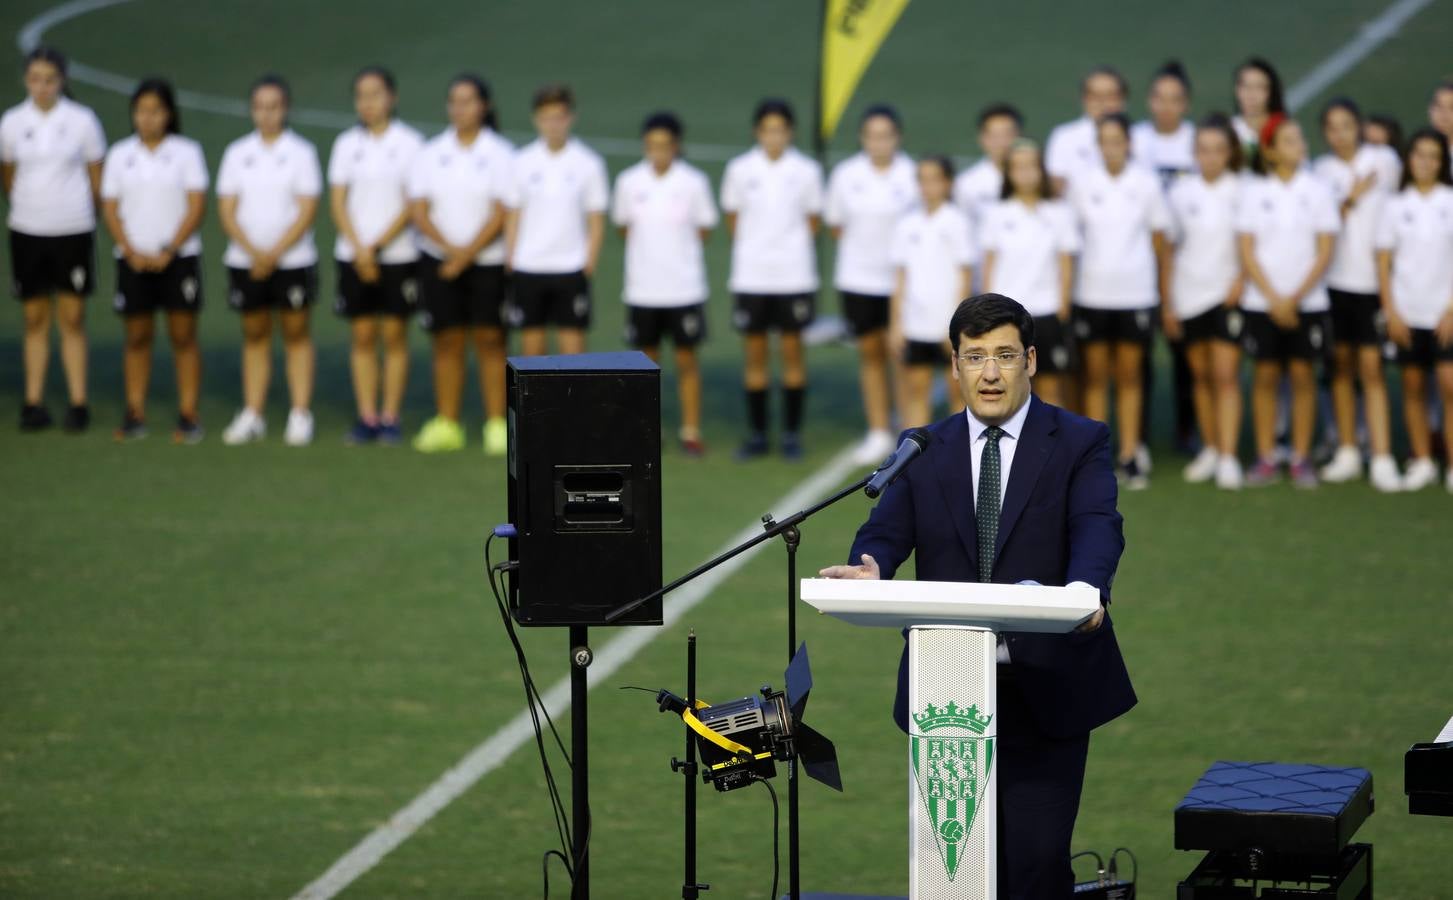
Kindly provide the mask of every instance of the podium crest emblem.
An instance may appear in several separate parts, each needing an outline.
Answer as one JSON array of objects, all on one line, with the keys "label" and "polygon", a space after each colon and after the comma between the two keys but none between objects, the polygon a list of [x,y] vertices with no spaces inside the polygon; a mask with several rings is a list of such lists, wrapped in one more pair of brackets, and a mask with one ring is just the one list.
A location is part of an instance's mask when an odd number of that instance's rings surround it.
[{"label": "podium crest emblem", "polygon": [[914,728],[911,737],[913,774],[918,795],[928,814],[948,880],[953,882],[961,861],[960,850],[978,823],[976,819],[991,768],[994,750],[994,738],[985,736],[993,715],[982,715],[975,704],[965,708],[951,701],[943,706],[929,704],[925,711],[913,714]]}]

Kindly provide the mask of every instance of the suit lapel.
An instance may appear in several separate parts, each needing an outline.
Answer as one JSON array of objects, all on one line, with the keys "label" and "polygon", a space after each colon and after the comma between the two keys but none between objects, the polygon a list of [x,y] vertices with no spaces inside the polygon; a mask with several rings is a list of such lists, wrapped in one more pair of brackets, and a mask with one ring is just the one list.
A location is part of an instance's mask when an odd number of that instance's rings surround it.
[{"label": "suit lapel", "polygon": [[1000,524],[996,540],[995,556],[996,560],[1022,512],[1037,480],[1053,448],[1051,437],[1056,429],[1056,420],[1051,408],[1032,395],[1024,427],[1018,440],[1001,511]]},{"label": "suit lapel", "polygon": [[951,417],[949,421],[935,430],[938,446],[929,455],[941,487],[941,495],[947,507],[962,545],[969,559],[971,571],[977,571],[977,531],[974,513],[974,496],[970,439],[965,415],[961,412]]}]

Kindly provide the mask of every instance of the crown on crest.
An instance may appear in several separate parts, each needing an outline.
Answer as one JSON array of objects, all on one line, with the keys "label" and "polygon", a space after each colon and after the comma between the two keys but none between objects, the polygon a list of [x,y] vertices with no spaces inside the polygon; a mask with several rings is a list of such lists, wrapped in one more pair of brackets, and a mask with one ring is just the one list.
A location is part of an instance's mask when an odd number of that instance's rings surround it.
[{"label": "crown on crest", "polygon": [[954,701],[949,701],[945,706],[939,706],[929,703],[924,713],[914,713],[913,717],[920,730],[926,732],[942,728],[957,727],[967,729],[977,734],[983,734],[992,720],[992,715],[983,715],[974,704],[966,708],[959,707]]}]

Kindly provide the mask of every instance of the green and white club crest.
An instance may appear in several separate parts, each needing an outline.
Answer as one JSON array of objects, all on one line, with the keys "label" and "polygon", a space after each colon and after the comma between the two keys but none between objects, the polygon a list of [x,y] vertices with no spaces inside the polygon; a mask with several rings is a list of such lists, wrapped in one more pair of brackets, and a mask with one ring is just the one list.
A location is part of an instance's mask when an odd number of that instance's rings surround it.
[{"label": "green and white club crest", "polygon": [[[951,700],[946,706],[928,705],[925,712],[913,714],[915,728],[911,737],[912,762],[915,782],[920,799],[929,815],[935,838],[949,881],[953,881],[960,863],[960,848],[972,832],[992,765],[994,737],[983,737],[993,717],[981,714],[975,704],[963,709]],[[932,736],[934,731],[952,731],[954,736]]]}]

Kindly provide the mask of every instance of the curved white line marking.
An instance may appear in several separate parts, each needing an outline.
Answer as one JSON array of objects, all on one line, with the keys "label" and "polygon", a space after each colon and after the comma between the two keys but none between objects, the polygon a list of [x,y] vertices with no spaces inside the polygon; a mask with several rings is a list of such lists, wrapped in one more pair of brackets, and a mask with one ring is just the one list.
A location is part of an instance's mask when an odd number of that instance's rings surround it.
[{"label": "curved white line marking", "polygon": [[[41,43],[48,29],[95,11],[126,3],[132,0],[69,0],[44,12],[24,24],[17,33],[16,41],[22,55]],[[177,102],[181,108],[219,115],[248,119],[250,114],[247,102],[241,99],[182,89],[177,89]],[[70,65],[70,80],[123,95],[129,95],[137,83],[135,78],[84,64],[73,60]],[[298,124],[336,130],[346,129],[356,123],[356,117],[348,112],[326,109],[296,108],[290,111],[290,120]],[[610,157],[635,159],[641,155],[640,140],[602,137],[581,137],[583,141],[602,154]],[[684,149],[691,158],[701,161],[724,162],[746,149],[740,146],[688,142]],[[414,125],[427,133],[435,133],[446,127],[441,122],[413,121]],[[506,131],[505,136],[518,144],[534,139],[533,133]]]}]

